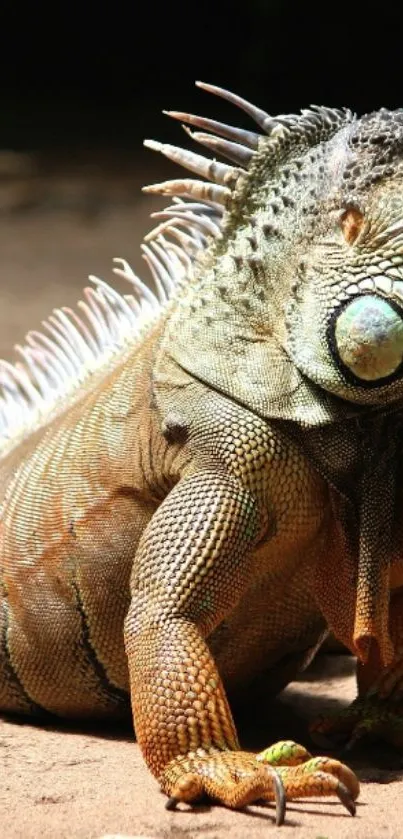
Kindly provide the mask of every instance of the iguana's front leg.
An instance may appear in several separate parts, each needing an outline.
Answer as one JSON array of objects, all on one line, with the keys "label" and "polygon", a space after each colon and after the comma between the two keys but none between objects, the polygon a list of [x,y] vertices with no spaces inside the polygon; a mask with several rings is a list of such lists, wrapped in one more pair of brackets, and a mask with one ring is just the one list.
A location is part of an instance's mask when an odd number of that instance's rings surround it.
[{"label": "iguana's front leg", "polygon": [[[237,602],[254,573],[252,548],[263,536],[267,523],[254,495],[234,477],[223,470],[205,470],[181,480],[156,512],[141,541],[133,568],[131,604],[125,625],[125,641],[129,664],[133,715],[138,740],[148,765],[171,800],[193,801],[205,793],[231,807],[241,807],[257,799],[272,800],[276,795],[270,757],[259,759],[253,754],[240,751],[235,728],[219,674],[205,639]],[[316,765],[304,775],[299,767],[283,770],[283,783],[290,796],[337,793],[352,812],[358,786],[352,773],[337,762],[330,762],[324,771]]]}]

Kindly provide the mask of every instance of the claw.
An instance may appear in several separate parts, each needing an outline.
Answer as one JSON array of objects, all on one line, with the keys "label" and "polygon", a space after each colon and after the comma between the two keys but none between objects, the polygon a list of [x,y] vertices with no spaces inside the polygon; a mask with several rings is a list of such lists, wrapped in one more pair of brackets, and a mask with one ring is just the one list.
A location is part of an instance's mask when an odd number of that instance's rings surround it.
[{"label": "claw", "polygon": [[380,720],[375,718],[370,718],[362,720],[356,724],[346,742],[342,745],[341,754],[349,755],[353,750],[357,744],[369,737],[373,737],[382,730],[380,727]]},{"label": "claw", "polygon": [[339,782],[336,791],[337,796],[343,805],[351,815],[351,816],[355,816],[356,812],[356,806],[354,801],[349,791],[345,785],[340,781]]},{"label": "claw", "polygon": [[367,732],[362,728],[357,727],[352,734],[346,743],[345,742],[340,750],[340,756],[348,755],[352,752],[355,747],[364,737]]},{"label": "claw", "polygon": [[177,798],[173,796],[172,796],[167,799],[167,800],[165,804],[165,809],[171,811],[175,810],[177,806],[178,802],[179,803]]},{"label": "claw", "polygon": [[273,779],[276,808],[276,826],[280,826],[284,823],[286,810],[286,798],[283,780],[274,768],[268,766],[269,773]]}]

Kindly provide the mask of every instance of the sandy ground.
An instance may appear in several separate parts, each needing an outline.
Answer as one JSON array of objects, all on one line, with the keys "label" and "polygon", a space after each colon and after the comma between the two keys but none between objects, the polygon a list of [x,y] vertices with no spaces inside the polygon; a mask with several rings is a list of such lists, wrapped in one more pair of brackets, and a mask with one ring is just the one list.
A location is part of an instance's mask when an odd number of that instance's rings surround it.
[{"label": "sandy ground", "polygon": [[[286,827],[275,829],[272,808],[251,807],[248,813],[234,813],[219,807],[203,806],[194,811],[167,812],[155,781],[145,768],[129,727],[125,729],[100,729],[42,728],[0,720],[0,839],[64,839],[92,839],[119,834],[147,839],[166,839],[170,837],[221,839],[230,832],[233,839],[292,835],[293,839],[376,839],[383,836],[398,839],[403,835],[403,775],[400,758],[395,755],[368,751],[351,759],[363,782],[356,819],[345,814],[339,803],[331,800],[292,803],[288,806]],[[120,190],[114,192],[114,204],[103,204],[101,213],[93,217],[71,202],[68,209],[58,206],[54,210],[43,207],[12,213],[8,204],[0,216],[0,357],[12,358],[12,344],[22,340],[27,328],[36,328],[54,306],[75,304],[89,271],[109,279],[112,256],[124,256],[144,275],[138,249],[140,238],[149,226],[146,215],[152,204],[142,197],[140,207],[132,193],[122,203]],[[347,656],[322,656],[305,678],[291,685],[273,706],[266,703],[251,715],[258,725],[240,724],[242,745],[259,748],[279,738],[299,738],[307,743],[306,720],[330,708],[344,707],[354,696],[353,660]],[[138,171],[135,179],[149,181]]]},{"label": "sandy ground", "polygon": [[[175,813],[167,812],[155,781],[146,769],[130,728],[72,729],[62,725],[57,730],[0,720],[0,836],[5,839],[98,839],[107,836],[141,837],[145,839],[223,839],[230,831],[232,839],[258,839],[269,836],[290,836],[294,839],[401,839],[403,774],[394,755],[379,754],[369,749],[353,756],[350,761],[363,781],[356,818],[351,818],[336,800],[329,799],[292,802],[288,805],[286,823],[282,828],[274,827],[274,808],[253,806],[246,812],[231,812],[221,807],[205,805],[191,811],[185,806]],[[353,660],[347,656],[320,656],[303,680],[291,684],[276,703],[265,703],[251,715],[259,723],[239,725],[244,747],[259,748],[279,738],[291,737],[307,742],[306,720],[327,709],[344,707],[354,696]]]}]

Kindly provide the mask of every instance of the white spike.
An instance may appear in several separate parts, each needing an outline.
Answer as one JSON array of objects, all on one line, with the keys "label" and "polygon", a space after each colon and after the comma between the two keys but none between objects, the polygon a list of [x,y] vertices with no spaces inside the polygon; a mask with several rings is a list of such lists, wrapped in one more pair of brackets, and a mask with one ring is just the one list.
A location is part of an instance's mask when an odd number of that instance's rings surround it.
[{"label": "white spike", "polygon": [[80,300],[77,305],[85,314],[87,319],[92,327],[97,345],[97,356],[99,356],[105,344],[105,338],[108,334],[104,324],[100,310],[93,289],[87,287],[83,291],[86,300]]},{"label": "white spike", "polygon": [[119,312],[120,310],[128,319],[130,324],[134,327],[136,326],[136,319],[132,309],[128,303],[126,296],[120,294],[110,285],[100,278],[90,275],[89,277],[90,281],[94,282],[98,288],[101,288],[106,297],[108,297]]},{"label": "white spike", "polygon": [[177,246],[162,236],[158,236],[158,240],[151,241],[150,246],[156,253],[160,260],[166,267],[171,276],[175,278],[175,286],[180,284],[187,277],[187,269],[190,273],[192,265],[188,255],[184,255],[186,261],[180,259],[177,252]]},{"label": "white spike", "polygon": [[61,379],[59,372],[55,370],[54,359],[46,350],[38,347],[28,347],[27,349],[37,366],[43,373],[49,386],[54,392],[55,388],[59,391],[62,385],[64,388],[64,377]]},{"label": "white spike", "polygon": [[196,231],[189,233],[185,233],[177,228],[170,220],[164,224],[160,224],[160,233],[167,233],[170,235],[175,237],[179,242],[183,250],[193,256],[194,258],[204,245],[204,244],[197,235]]},{"label": "white spike", "polygon": [[185,275],[191,277],[192,275],[192,269],[193,263],[189,255],[180,247],[177,244],[165,239],[164,235],[160,235],[158,238],[161,248],[165,250],[171,250],[175,254],[177,258],[183,266]]},{"label": "white spike", "polygon": [[64,334],[73,342],[77,352],[84,363],[89,362],[92,358],[92,352],[81,332],[71,318],[67,317],[67,312],[63,309],[54,309],[54,317],[64,329]]},{"label": "white spike", "polygon": [[168,144],[164,144],[153,140],[144,140],[144,146],[162,154],[172,161],[213,182],[222,186],[234,186],[240,174],[239,169],[204,157],[203,156],[179,147]]},{"label": "white spike", "polygon": [[249,115],[267,134],[271,133],[276,124],[276,120],[265,112],[241,97],[225,89],[209,84],[197,80],[196,86],[204,90],[228,101],[238,107]]},{"label": "white spike", "polygon": [[195,202],[185,201],[179,197],[174,197],[172,205],[165,208],[166,211],[176,211],[174,212],[189,211],[194,212],[201,215],[211,217],[217,216],[219,221],[221,219],[223,210],[221,206],[213,206],[205,202]]},{"label": "white spike", "polygon": [[209,119],[184,112],[172,111],[163,110],[164,114],[181,122],[190,124],[203,130],[207,130],[236,143],[236,144],[247,147],[255,151],[258,147],[260,136],[259,134],[222,123],[215,120]]},{"label": "white spike", "polygon": [[199,207],[200,211],[207,212],[222,217],[225,211],[222,205],[207,199],[200,200],[196,203],[192,201],[186,200],[179,196],[173,196],[173,204],[177,205],[178,204],[184,206]]},{"label": "white spike", "polygon": [[143,257],[147,263],[151,272],[155,282],[159,282],[162,284],[166,298],[167,300],[174,289],[175,284],[172,280],[171,276],[169,272],[161,261],[148,245],[142,244],[141,249],[143,253]]},{"label": "white spike", "polygon": [[4,360],[1,360],[0,365],[4,373],[9,376],[10,380],[15,382],[18,390],[19,387],[29,403],[36,407],[42,404],[43,400],[40,394],[31,381],[25,370],[18,362],[14,365]]},{"label": "white spike", "polygon": [[192,179],[175,179],[143,187],[143,192],[150,194],[155,194],[160,193],[164,195],[180,196],[184,197],[195,198],[199,200],[209,200],[215,203],[221,204],[227,208],[230,204],[232,194],[231,190],[226,187]]},{"label": "white spike", "polygon": [[[203,232],[215,238],[221,237],[220,227],[209,218],[204,215],[200,215],[190,212],[179,212],[175,209],[172,211],[167,210],[151,214],[151,218],[174,219],[179,223],[186,225],[187,222],[189,227],[196,226],[201,228]],[[155,237],[151,235],[154,231],[143,237],[146,242],[150,239]]]},{"label": "white spike", "polygon": [[146,301],[153,311],[159,311],[159,303],[156,297],[152,292],[140,279],[133,271],[130,265],[123,259],[117,257],[112,260],[115,264],[113,271],[116,275],[120,276],[127,280],[132,284],[140,299]]},{"label": "white spike", "polygon": [[77,313],[72,309],[64,306],[62,310],[74,324],[78,331],[82,336],[90,352],[92,357],[97,356],[98,348],[93,335],[87,324],[83,318],[79,317]]},{"label": "white spike", "polygon": [[184,130],[192,140],[206,147],[215,153],[221,154],[229,159],[239,167],[239,166],[247,170],[254,155],[254,152],[248,148],[216,136],[197,131],[195,132],[186,126],[183,126]]},{"label": "white spike", "polygon": [[53,341],[45,334],[38,331],[30,331],[26,337],[27,343],[35,348],[39,347],[40,348],[44,347],[47,350],[54,360],[55,366],[62,378],[70,375],[70,369],[66,362],[65,355],[57,343]]},{"label": "white spike", "polygon": [[63,353],[71,375],[74,375],[78,373],[81,367],[80,360],[70,342],[65,338],[57,327],[55,327],[49,317],[49,321],[42,321],[43,325],[52,336],[56,344],[59,346]]}]

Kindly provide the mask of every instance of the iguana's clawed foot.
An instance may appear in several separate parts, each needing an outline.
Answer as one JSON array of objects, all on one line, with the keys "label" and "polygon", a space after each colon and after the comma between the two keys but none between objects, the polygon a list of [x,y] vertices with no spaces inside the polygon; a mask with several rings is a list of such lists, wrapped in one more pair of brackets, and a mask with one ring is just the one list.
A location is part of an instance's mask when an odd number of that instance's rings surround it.
[{"label": "iguana's clawed foot", "polygon": [[281,824],[284,820],[286,800],[307,797],[337,795],[351,815],[355,814],[355,801],[359,792],[359,783],[353,772],[338,761],[323,757],[312,758],[306,750],[291,741],[283,741],[256,755],[246,752],[215,751],[207,754],[201,750],[171,761],[166,768],[161,779],[161,789],[170,796],[166,807],[173,809],[179,801],[194,802],[206,795],[228,807],[238,809],[255,802],[276,802],[276,823]]},{"label": "iguana's clawed foot", "polygon": [[160,788],[169,795],[166,807],[173,810],[179,801],[194,802],[206,795],[230,808],[239,809],[259,800],[276,801],[276,824],[282,824],[285,816],[285,794],[283,784],[276,770],[269,765],[258,761],[255,755],[245,752],[221,752],[217,751],[207,754],[200,749],[200,753],[192,753],[185,757],[181,757],[170,762],[164,772]]},{"label": "iguana's clawed foot", "polygon": [[349,751],[360,741],[364,739],[381,740],[399,749],[403,749],[403,701],[394,702],[390,699],[383,699],[378,695],[369,695],[365,698],[360,698],[354,701],[347,709],[336,714],[318,718],[311,724],[310,731],[313,741],[322,748],[327,748],[343,747],[343,751]]}]

